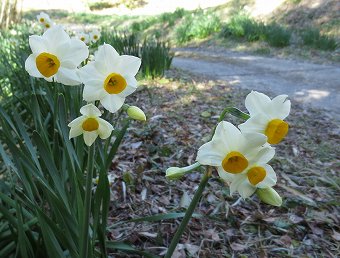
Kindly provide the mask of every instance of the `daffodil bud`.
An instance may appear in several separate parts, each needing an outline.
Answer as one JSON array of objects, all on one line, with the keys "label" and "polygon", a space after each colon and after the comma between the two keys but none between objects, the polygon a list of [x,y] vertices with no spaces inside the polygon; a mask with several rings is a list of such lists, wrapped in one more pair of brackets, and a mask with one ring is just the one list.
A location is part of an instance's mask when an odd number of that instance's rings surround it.
[{"label": "daffodil bud", "polygon": [[282,205],[282,199],[281,197],[273,188],[269,187],[267,188],[258,188],[256,191],[256,193],[260,200],[265,203],[268,204],[275,206],[279,206],[278,207]]},{"label": "daffodil bud", "polygon": [[175,167],[171,167],[166,170],[166,178],[170,180],[176,180],[180,178],[185,174],[185,170],[181,169],[183,168]]},{"label": "daffodil bud", "polygon": [[126,111],[129,117],[133,119],[142,121],[146,121],[146,117],[144,112],[139,108],[135,106],[132,106],[128,107],[127,111]]},{"label": "daffodil bud", "polygon": [[187,173],[190,172],[195,169],[201,166],[201,164],[197,162],[189,166],[180,168],[178,167],[171,167],[166,170],[166,178],[170,180],[176,180],[180,178]]}]

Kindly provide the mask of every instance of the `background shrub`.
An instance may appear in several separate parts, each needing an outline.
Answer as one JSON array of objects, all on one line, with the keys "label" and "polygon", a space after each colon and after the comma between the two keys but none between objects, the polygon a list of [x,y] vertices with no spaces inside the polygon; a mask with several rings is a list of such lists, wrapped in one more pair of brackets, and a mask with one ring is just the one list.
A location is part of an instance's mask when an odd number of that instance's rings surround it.
[{"label": "background shrub", "polygon": [[156,77],[163,77],[165,70],[169,69],[174,55],[170,51],[170,47],[168,43],[163,42],[153,39],[145,39],[141,44],[136,34],[120,34],[116,32],[112,31],[102,31],[101,43],[105,42],[110,44],[116,49],[118,53],[123,54],[138,56],[142,59],[141,69],[140,69],[142,76],[155,78]]},{"label": "background shrub", "polygon": [[284,47],[289,45],[290,43],[291,33],[292,32],[287,29],[275,23],[274,23],[267,25],[265,28],[265,39],[268,43],[270,45],[274,47]]},{"label": "background shrub", "polygon": [[244,38],[248,41],[256,41],[264,38],[265,25],[261,22],[258,22],[248,16],[248,15],[241,13],[232,17],[230,21],[225,25],[221,31],[220,35],[225,38],[231,37],[240,38]]},{"label": "background shrub", "polygon": [[190,16],[186,16],[186,17],[180,26],[178,26],[175,32],[176,36],[176,41],[179,43],[184,43],[192,39],[197,38],[199,39],[204,38],[221,29],[221,24],[220,19],[212,13],[206,12],[200,9],[195,12]]},{"label": "background shrub", "polygon": [[334,38],[323,35],[320,34],[319,30],[315,29],[309,28],[302,33],[302,39],[304,44],[318,49],[327,50],[335,50],[337,46],[336,40]]}]

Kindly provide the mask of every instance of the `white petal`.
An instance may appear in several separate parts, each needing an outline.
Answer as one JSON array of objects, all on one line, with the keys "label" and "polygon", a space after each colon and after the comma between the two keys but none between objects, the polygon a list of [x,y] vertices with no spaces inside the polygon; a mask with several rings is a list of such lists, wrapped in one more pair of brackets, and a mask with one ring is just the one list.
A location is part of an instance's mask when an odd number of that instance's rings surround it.
[{"label": "white petal", "polygon": [[29,44],[31,49],[33,53],[33,54],[37,54],[37,55],[43,52],[48,52],[48,47],[46,41],[47,40],[42,37],[37,35],[33,35],[29,36]]},{"label": "white petal", "polygon": [[103,106],[106,109],[112,113],[113,113],[119,110],[122,106],[124,104],[125,98],[119,96],[114,94],[108,94],[110,95],[106,95],[102,100],[101,98],[100,102]]},{"label": "white petal", "polygon": [[221,166],[222,161],[225,157],[228,154],[222,150],[224,149],[221,149],[221,143],[214,141],[210,141],[210,142],[203,144],[199,149],[197,155],[196,161],[203,165],[217,166]]},{"label": "white petal", "polygon": [[277,177],[275,172],[271,166],[267,164],[261,166],[266,170],[266,176],[263,181],[262,181],[256,185],[257,187],[262,188],[271,187],[275,185],[277,181]]},{"label": "white petal", "polygon": [[88,146],[91,146],[96,139],[98,135],[96,131],[89,132],[85,131],[84,131],[83,135],[85,144]]},{"label": "white petal", "polygon": [[94,62],[91,62],[78,70],[78,73],[80,77],[82,82],[86,85],[91,85],[94,83],[103,85],[106,78],[106,75],[102,73],[100,72],[102,71],[97,70],[94,64]]},{"label": "white petal", "polygon": [[81,116],[79,117],[78,117],[72,121],[68,124],[69,127],[73,127],[81,125],[86,118],[85,116]]},{"label": "white petal", "polygon": [[139,69],[141,65],[141,59],[137,57],[128,55],[124,55],[120,56],[118,72],[119,72],[122,74],[128,74],[132,76],[135,76],[139,70]]},{"label": "white petal", "polygon": [[118,94],[120,96],[124,97],[124,98],[136,91],[137,87],[137,81],[134,77],[130,76],[131,77],[125,78],[127,82],[127,86],[124,90],[124,91]]},{"label": "white petal", "polygon": [[55,75],[56,81],[61,83],[65,85],[71,85],[69,86],[77,85],[81,84],[81,81],[76,69],[72,69],[61,67],[58,70],[57,74]]},{"label": "white petal", "polygon": [[246,157],[248,161],[254,160],[257,155],[262,148],[262,146],[266,143],[267,139],[268,138],[264,135],[259,133],[251,133],[247,134],[244,134],[245,140],[245,144],[239,147],[239,152],[240,152]]},{"label": "white petal", "polygon": [[38,70],[36,66],[36,55],[32,54],[26,59],[25,64],[25,69],[30,75],[31,76],[39,78],[44,78]]},{"label": "white petal", "polygon": [[70,38],[61,25],[56,25],[49,29],[45,31],[45,32],[42,37],[46,40],[49,46],[50,52],[54,53],[58,45],[61,45],[70,40]]},{"label": "white petal", "polygon": [[223,166],[219,166],[218,168],[217,166],[218,173],[221,178],[225,181],[230,182],[232,182],[235,177],[235,175],[227,172],[221,167]]},{"label": "white petal", "polygon": [[244,136],[246,140],[246,145],[247,149],[251,149],[260,147],[266,143],[267,142],[267,138],[264,134],[258,133],[244,133]]},{"label": "white petal", "polygon": [[102,115],[100,110],[94,105],[90,103],[91,104],[88,104],[84,106],[80,109],[80,113],[83,115],[90,117],[100,117]]},{"label": "white petal", "polygon": [[271,101],[269,97],[262,93],[256,92],[257,91],[252,91],[252,92],[248,94],[245,101],[245,105],[250,114],[250,116],[256,115],[258,113],[266,113],[268,110],[268,106],[269,106]]},{"label": "white petal", "polygon": [[91,102],[96,100],[100,100],[104,98],[104,97],[109,94],[102,88],[104,87],[94,87],[86,85],[85,86],[83,92],[83,99],[88,102]]},{"label": "white petal", "polygon": [[228,152],[233,151],[237,151],[244,142],[244,138],[239,130],[235,126],[228,122],[222,121],[217,125],[214,136],[213,137],[213,141],[215,141],[219,144],[221,149],[225,150],[225,154],[226,156]]},{"label": "white petal", "polygon": [[238,126],[242,132],[243,133],[256,133],[254,132],[260,133],[264,133],[265,130],[270,119],[267,115],[261,114],[257,114],[257,115],[250,117],[245,123],[241,124]]},{"label": "white petal", "polygon": [[239,186],[247,179],[245,174],[237,174],[233,176],[235,177],[234,178],[230,185],[230,194],[231,196],[234,192],[238,191]]},{"label": "white petal", "polygon": [[252,166],[252,164],[265,164],[267,163],[274,157],[275,153],[275,148],[274,148],[269,145],[261,149],[254,158],[249,162],[251,163],[250,166]]},{"label": "white petal", "polygon": [[239,185],[238,190],[238,191],[242,198],[244,198],[244,199],[249,197],[256,191],[256,187],[252,186],[247,180],[245,180]]},{"label": "white petal", "polygon": [[78,126],[74,126],[70,128],[69,137],[69,139],[76,137],[82,134],[83,133],[83,129],[81,125],[76,125]]},{"label": "white petal", "polygon": [[99,124],[98,133],[98,134],[101,139],[105,139],[107,138],[111,135],[113,128],[113,126],[108,122],[102,119],[98,119]]},{"label": "white petal", "polygon": [[56,52],[58,56],[62,62],[68,61],[73,63],[74,68],[78,66],[89,56],[89,52],[88,48],[85,43],[80,40],[76,39],[70,39],[67,43],[66,48],[65,45],[59,45],[61,46],[56,49]]},{"label": "white petal", "polygon": [[113,72],[118,72],[119,58],[120,57],[116,50],[110,45],[108,44],[104,44],[98,48],[98,50],[95,55],[95,59],[94,63],[97,69],[103,73],[108,75]]},{"label": "white petal", "polygon": [[287,100],[288,95],[280,95],[276,97],[271,101],[271,106],[269,110],[268,110],[271,114],[272,118],[277,118],[282,120],[286,118],[289,115],[291,107],[291,103],[290,100]]}]

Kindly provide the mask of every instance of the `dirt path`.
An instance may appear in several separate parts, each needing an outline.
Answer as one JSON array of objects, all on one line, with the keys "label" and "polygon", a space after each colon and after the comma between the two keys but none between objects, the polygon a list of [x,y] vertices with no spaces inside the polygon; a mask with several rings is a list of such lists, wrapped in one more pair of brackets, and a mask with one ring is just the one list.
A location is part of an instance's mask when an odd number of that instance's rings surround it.
[{"label": "dirt path", "polygon": [[173,65],[178,68],[202,75],[215,80],[223,80],[234,86],[276,94],[288,94],[290,98],[309,106],[326,109],[338,120],[340,120],[340,115],[338,108],[340,101],[340,65],[328,65],[314,64],[300,61],[263,57],[237,53],[225,50],[221,51],[209,51],[192,48],[186,49],[176,49],[176,56],[173,61]]}]

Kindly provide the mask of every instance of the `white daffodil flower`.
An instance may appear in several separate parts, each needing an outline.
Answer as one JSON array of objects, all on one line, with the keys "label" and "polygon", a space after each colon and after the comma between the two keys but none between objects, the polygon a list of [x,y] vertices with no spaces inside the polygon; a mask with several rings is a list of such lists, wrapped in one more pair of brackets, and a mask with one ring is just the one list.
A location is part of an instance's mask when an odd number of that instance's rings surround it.
[{"label": "white daffodil flower", "polygon": [[100,46],[95,54],[95,60],[80,69],[79,72],[80,77],[85,86],[84,85],[83,97],[85,101],[90,102],[97,100],[102,104],[104,108],[113,113],[120,109],[124,103],[126,97],[134,92],[137,87],[137,82],[135,78],[141,64],[140,58],[127,55],[119,55],[115,49],[110,44],[105,44]]},{"label": "white daffodil flower", "polygon": [[89,53],[88,47],[81,41],[77,39],[71,39],[61,26],[55,26],[45,31],[42,36],[35,35],[29,36],[29,41],[30,47],[33,53],[28,57],[25,63],[25,69],[32,77],[43,78],[48,81],[54,80],[66,85],[77,85],[81,83],[79,76],[77,73],[77,67],[88,57]]},{"label": "white daffodil flower", "polygon": [[55,25],[51,20],[50,22],[46,22],[43,24],[41,25],[43,25],[45,30],[47,30],[55,26]]},{"label": "white daffodil flower", "polygon": [[84,140],[86,145],[91,146],[98,136],[102,139],[107,139],[111,134],[113,130],[113,126],[105,120],[100,118],[101,114],[100,110],[92,104],[84,105],[80,110],[81,116],[75,119],[67,125],[71,127],[69,135],[69,139],[76,137],[83,134]]},{"label": "white daffodil flower", "polygon": [[78,39],[84,42],[84,43],[88,45],[90,42],[91,41],[89,35],[84,32],[82,32],[78,34],[77,37]]},{"label": "white daffodil flower", "polygon": [[94,30],[91,32],[90,31],[89,37],[90,35],[90,40],[94,43],[98,41],[101,35],[99,30],[96,29]]},{"label": "white daffodil flower", "polygon": [[238,126],[243,133],[251,133],[256,132],[264,134],[268,137],[268,144],[278,144],[287,135],[289,127],[288,123],[283,120],[290,114],[291,104],[290,100],[287,100],[288,95],[280,95],[271,100],[269,97],[262,93],[252,91],[246,98],[245,105],[250,114],[250,118],[244,123]]},{"label": "white daffodil flower", "polygon": [[47,22],[50,23],[51,21],[51,20],[48,14],[44,12],[40,12],[40,14],[36,16],[39,23],[44,24]]},{"label": "white daffodil flower", "polygon": [[[249,160],[249,166],[241,173],[227,176],[228,180],[231,176],[233,177],[230,186],[230,195],[237,191],[244,199],[250,196],[259,188],[265,188],[274,186],[276,184],[277,180],[276,174],[271,166],[267,164],[275,155],[275,149],[270,146],[266,146],[261,150],[259,152],[256,156]],[[224,174],[220,171],[219,172],[222,178]]]}]

